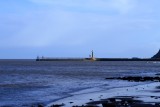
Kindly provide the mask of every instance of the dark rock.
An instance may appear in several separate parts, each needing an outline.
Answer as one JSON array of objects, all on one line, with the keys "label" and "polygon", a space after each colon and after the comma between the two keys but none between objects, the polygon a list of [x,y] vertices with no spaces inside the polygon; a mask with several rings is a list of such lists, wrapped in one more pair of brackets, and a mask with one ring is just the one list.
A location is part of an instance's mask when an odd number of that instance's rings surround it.
[{"label": "dark rock", "polygon": [[84,105],[86,106],[83,105],[81,106],[71,106],[74,107],[98,107],[100,106],[92,105]]},{"label": "dark rock", "polygon": [[143,102],[139,100],[134,99],[134,97],[130,96],[122,96],[120,97],[109,98],[107,99],[98,101],[90,102],[90,104],[96,104],[94,105],[98,104],[96,105],[101,104],[102,104],[103,107],[131,107],[135,104],[142,104]]},{"label": "dark rock", "polygon": [[41,104],[39,104],[38,107],[45,107]]},{"label": "dark rock", "polygon": [[155,106],[160,107],[160,103],[155,103]]},{"label": "dark rock", "polygon": [[160,51],[159,49],[158,53],[153,56],[152,59],[159,59],[160,57]]},{"label": "dark rock", "polygon": [[57,104],[50,106],[53,107],[62,107],[66,104],[61,103],[63,104]]},{"label": "dark rock", "polygon": [[113,79],[124,80],[137,82],[141,82],[150,81],[160,82],[160,77],[145,77],[137,76],[133,77],[131,76],[127,76],[129,77],[124,77],[110,78],[105,78],[107,79],[111,79],[115,80]]},{"label": "dark rock", "polygon": [[112,103],[103,103],[102,106],[105,107],[116,107],[116,104]]}]

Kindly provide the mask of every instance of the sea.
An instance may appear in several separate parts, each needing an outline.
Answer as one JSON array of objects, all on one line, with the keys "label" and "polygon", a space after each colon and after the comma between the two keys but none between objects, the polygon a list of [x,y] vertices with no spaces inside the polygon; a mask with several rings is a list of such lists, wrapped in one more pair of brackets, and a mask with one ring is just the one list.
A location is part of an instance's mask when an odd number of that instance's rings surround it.
[{"label": "sea", "polygon": [[6,106],[15,107],[29,107],[32,105],[40,103],[42,104],[46,104],[65,98],[70,97],[73,93],[77,93],[86,90],[91,90],[97,88],[100,90],[105,90],[112,89],[118,87],[122,87],[136,85],[142,83],[133,83],[131,84],[127,82],[123,82],[119,83],[111,80],[107,80],[104,78],[111,77],[137,76],[154,76],[160,72],[160,62],[138,62],[112,61],[57,61],[53,61],[47,62],[47,61],[23,60],[0,60],[0,107]]}]

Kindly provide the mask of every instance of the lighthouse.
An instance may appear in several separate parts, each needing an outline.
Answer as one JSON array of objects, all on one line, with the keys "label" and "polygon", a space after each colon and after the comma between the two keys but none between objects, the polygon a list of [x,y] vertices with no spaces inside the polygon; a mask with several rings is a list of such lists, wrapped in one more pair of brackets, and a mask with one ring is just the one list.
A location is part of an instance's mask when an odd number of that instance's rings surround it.
[{"label": "lighthouse", "polygon": [[94,58],[94,51],[92,49],[91,54],[91,60],[93,61],[97,60]]},{"label": "lighthouse", "polygon": [[94,57],[94,51],[92,49],[91,53],[92,51],[91,56],[92,60]]}]

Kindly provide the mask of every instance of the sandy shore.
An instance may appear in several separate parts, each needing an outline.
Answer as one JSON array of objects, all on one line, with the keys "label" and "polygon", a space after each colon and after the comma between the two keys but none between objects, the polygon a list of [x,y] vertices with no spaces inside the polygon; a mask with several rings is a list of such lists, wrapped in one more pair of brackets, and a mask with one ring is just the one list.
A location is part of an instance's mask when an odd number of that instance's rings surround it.
[{"label": "sandy shore", "polygon": [[48,107],[88,107],[160,107],[159,102],[160,104],[160,96],[159,92],[160,90],[159,86],[160,86],[159,82],[149,82],[142,85],[140,85],[129,87],[113,88],[115,89],[104,90],[102,91],[97,88],[90,90],[83,90],[83,92],[79,92],[75,93],[70,97],[65,98],[49,104],[44,107]]}]

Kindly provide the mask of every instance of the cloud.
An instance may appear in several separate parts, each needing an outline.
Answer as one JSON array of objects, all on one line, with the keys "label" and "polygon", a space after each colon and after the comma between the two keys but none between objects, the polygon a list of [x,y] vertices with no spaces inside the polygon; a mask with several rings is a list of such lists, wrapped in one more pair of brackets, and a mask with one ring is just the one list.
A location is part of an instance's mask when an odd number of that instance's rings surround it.
[{"label": "cloud", "polygon": [[134,0],[112,0],[111,5],[111,7],[117,9],[119,12],[124,14],[129,12],[130,10],[134,9],[136,4],[136,0],[132,1]]},{"label": "cloud", "polygon": [[[74,9],[70,10],[62,8],[54,7],[55,4],[63,5],[63,7],[66,6],[84,6],[83,4],[85,3],[85,7],[82,8],[89,8],[93,9],[98,8],[105,9],[112,8],[117,9],[122,12],[120,13],[125,13],[129,11],[130,9],[131,2],[127,0],[112,0],[106,2],[102,0],[96,2],[96,0],[88,0],[86,3],[85,1],[69,2],[71,0],[67,0],[63,2],[61,1],[63,0],[54,0],[56,1],[50,0],[32,0],[32,2],[45,4],[53,6],[52,8],[44,8],[33,10],[28,9],[28,11],[22,14],[12,14],[5,20],[8,21],[9,25],[7,25],[6,29],[10,29],[12,28],[8,28],[12,22],[17,22],[12,25],[14,28],[15,24],[20,28],[15,29],[15,31],[10,38],[6,38],[1,42],[1,46],[5,46],[12,47],[10,46],[21,47],[36,47],[59,46],[66,46],[91,44],[94,41],[99,40],[100,42],[101,38],[110,38],[110,35],[112,35],[111,39],[118,36],[114,34],[116,29],[119,32],[125,31],[126,32],[136,28],[138,29],[137,25],[143,24],[146,28],[146,24],[141,23],[141,21],[137,21],[123,17],[120,15],[116,15],[97,14],[93,12],[88,13],[84,12],[75,11]],[[11,43],[12,44],[7,44],[7,42]],[[17,25],[18,23],[20,23],[20,25]],[[6,26],[5,23],[4,26]],[[106,7],[109,6],[111,7]]]},{"label": "cloud", "polygon": [[[83,26],[78,26],[79,23],[77,23],[76,14],[69,12],[58,10],[51,10],[47,11],[41,10],[39,11],[34,11],[26,13],[22,15],[13,15],[9,14],[13,17],[8,17],[5,21],[1,27],[5,26],[5,29],[2,29],[6,32],[8,32],[13,31],[10,33],[4,34],[5,38],[1,39],[0,45],[1,43],[1,47],[42,47],[57,45],[77,45],[82,44],[85,40],[85,35],[80,35],[76,33],[79,32],[77,29]],[[19,22],[17,23],[12,23],[14,22]],[[6,36],[6,35],[10,35],[11,36]],[[17,28],[14,27],[17,26]]]},{"label": "cloud", "polygon": [[[5,35],[0,39],[0,47],[24,47],[30,48],[34,47],[39,49],[43,48],[47,49],[51,47],[60,50],[60,48],[68,50],[68,48],[74,48],[69,50],[74,50],[93,49],[101,50],[101,52],[105,53],[111,51],[111,57],[114,52],[118,51],[123,53],[125,49],[129,49],[138,48],[140,49],[144,47],[153,47],[153,45],[158,45],[159,32],[158,31],[160,22],[158,21],[159,17],[153,17],[157,14],[148,14],[148,11],[146,11],[148,5],[140,3],[136,0],[30,0],[33,6],[34,7],[30,8],[26,6],[25,11],[21,12],[17,10],[11,13],[6,12],[0,16],[1,21],[0,28],[1,35]],[[150,7],[153,10],[157,13],[154,8]],[[151,43],[151,45],[148,44]]]},{"label": "cloud", "polygon": [[57,6],[64,7],[70,7],[74,8],[83,9],[95,11],[99,10],[100,11],[116,11],[120,13],[125,14],[127,13],[134,8],[136,4],[136,0],[64,0],[66,1],[62,0],[29,0],[32,2],[38,4],[53,6],[59,7]]}]

